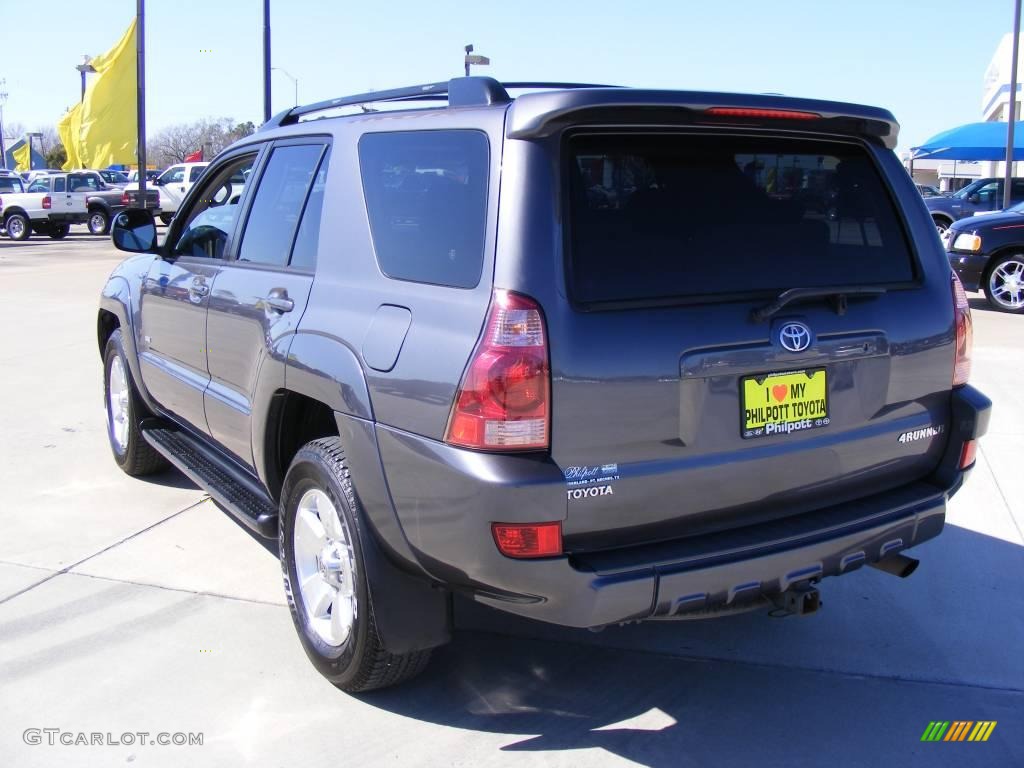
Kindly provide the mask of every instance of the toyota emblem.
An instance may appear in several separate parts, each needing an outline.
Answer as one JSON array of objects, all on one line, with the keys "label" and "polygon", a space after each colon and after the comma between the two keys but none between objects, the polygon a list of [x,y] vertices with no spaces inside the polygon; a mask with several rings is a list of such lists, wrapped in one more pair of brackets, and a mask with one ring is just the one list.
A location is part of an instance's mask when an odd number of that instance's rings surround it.
[{"label": "toyota emblem", "polygon": [[812,337],[810,329],[802,323],[798,322],[788,322],[781,326],[779,333],[779,341],[782,347],[788,351],[796,353],[804,351],[810,346]]}]

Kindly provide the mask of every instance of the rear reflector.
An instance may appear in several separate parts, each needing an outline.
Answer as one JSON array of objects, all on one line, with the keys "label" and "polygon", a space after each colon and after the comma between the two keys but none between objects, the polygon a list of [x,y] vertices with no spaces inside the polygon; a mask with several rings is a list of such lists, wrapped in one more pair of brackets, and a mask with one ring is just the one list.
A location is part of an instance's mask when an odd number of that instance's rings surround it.
[{"label": "rear reflector", "polygon": [[952,286],[954,301],[954,316],[956,336],[954,369],[952,383],[954,387],[966,384],[970,376],[973,339],[973,328],[969,304],[964,288],[954,272],[952,278]]},{"label": "rear reflector", "polygon": [[977,444],[977,440],[968,440],[963,445],[960,461],[960,469],[967,469],[975,463],[976,458]]},{"label": "rear reflector", "polygon": [[550,377],[544,321],[538,304],[528,297],[502,290],[495,290],[483,334],[474,351],[455,398],[445,437],[447,443],[461,447],[497,451],[544,449],[548,447],[549,423]]},{"label": "rear reflector", "polygon": [[705,114],[717,117],[730,117],[752,119],[812,120],[821,118],[821,114],[808,112],[788,110],[729,107],[713,107],[705,110]]},{"label": "rear reflector", "polygon": [[492,523],[492,532],[499,551],[506,556],[517,558],[529,558],[562,555],[561,522],[550,522],[549,523],[515,524]]}]

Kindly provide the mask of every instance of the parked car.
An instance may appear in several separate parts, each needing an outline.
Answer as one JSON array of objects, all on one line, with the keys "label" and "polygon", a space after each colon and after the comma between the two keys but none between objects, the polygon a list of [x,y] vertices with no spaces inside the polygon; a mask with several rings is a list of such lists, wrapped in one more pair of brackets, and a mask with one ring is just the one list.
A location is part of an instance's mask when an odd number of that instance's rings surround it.
[{"label": "parked car", "polygon": [[[97,324],[111,453],[130,476],[177,466],[248,527],[278,542],[287,599],[303,649],[320,673],[347,691],[392,685],[423,670],[432,649],[450,639],[453,593],[514,614],[559,625],[594,628],[650,619],[702,618],[761,607],[792,615],[817,611],[819,582],[870,565],[905,576],[917,563],[903,552],[941,533],[948,499],[961,487],[989,418],[990,401],[970,385],[971,313],[920,197],[894,153],[898,125],[882,108],[773,96],[560,86],[512,99],[497,80],[470,77],[293,108],[219,154],[184,198],[162,244],[150,211],[127,209],[114,219],[113,243],[133,255],[115,269],[101,296]],[[300,121],[324,109],[386,101],[410,108]],[[423,93],[449,97],[448,105],[421,108]]]},{"label": "parked car", "polygon": [[128,175],[124,172],[112,169],[98,169],[96,172],[100,175],[105,182],[110,186],[122,187],[128,183]]},{"label": "parked car", "polygon": [[6,169],[0,168],[0,194],[5,193],[20,193],[25,191],[23,180],[16,172]]},{"label": "parked car", "polygon": [[32,233],[49,236],[54,239],[62,239],[69,233],[71,224],[86,222],[87,216],[87,193],[74,191],[75,182],[71,177],[76,174],[57,173],[36,178],[23,193],[0,194],[0,220],[8,238],[18,241],[28,239]]},{"label": "parked car", "polygon": [[950,262],[966,289],[970,291],[983,290],[991,306],[1001,311],[1013,313],[1024,313],[1024,203],[1020,203],[997,214],[969,217],[953,223],[943,235]]},{"label": "parked car", "polygon": [[104,235],[109,233],[111,218],[125,206],[122,199],[123,195],[121,188],[107,184],[97,170],[82,170],[66,174],[40,174],[29,184],[29,192],[47,192],[52,190],[53,179],[65,176],[67,177],[71,192],[86,194],[87,214],[86,223],[91,234]]},{"label": "parked car", "polygon": [[[139,172],[137,169],[129,172],[128,175],[127,182],[137,184],[139,180]],[[151,169],[146,170],[146,177],[147,181],[151,181],[159,176],[161,172],[159,170]]]},{"label": "parked car", "polygon": [[921,195],[926,198],[931,197],[943,197],[947,196],[934,186],[922,184],[915,184],[916,188]]},{"label": "parked car", "polygon": [[[164,171],[153,181],[153,185],[159,188],[159,215],[164,224],[169,224],[184,197],[204,172],[210,162],[193,162],[179,164],[171,166]],[[131,193],[138,193],[138,181],[125,186],[125,191]]]},{"label": "parked car", "polygon": [[[997,211],[1003,208],[1003,198],[1004,178],[983,178],[972,182],[950,196],[930,197],[925,198],[925,203],[931,213],[936,229],[941,233],[957,220],[980,213]],[[1024,201],[1024,178],[1012,178],[1011,199],[1013,203]]]}]

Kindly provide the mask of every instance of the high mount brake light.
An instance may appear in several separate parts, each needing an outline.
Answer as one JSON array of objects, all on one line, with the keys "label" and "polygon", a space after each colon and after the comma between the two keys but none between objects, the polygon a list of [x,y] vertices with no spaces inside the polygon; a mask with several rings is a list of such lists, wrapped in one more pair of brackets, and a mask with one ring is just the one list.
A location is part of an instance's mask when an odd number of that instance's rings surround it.
[{"label": "high mount brake light", "polygon": [[956,332],[954,369],[952,382],[953,386],[960,386],[967,383],[970,375],[973,340],[973,325],[968,301],[964,288],[955,273],[951,277],[954,302],[954,320]]},{"label": "high mount brake light", "polygon": [[456,395],[446,432],[445,442],[461,447],[493,451],[535,450],[548,448],[550,427],[550,374],[545,326],[539,305],[532,298],[502,290],[496,290],[493,295],[484,332],[473,353]]},{"label": "high mount brake light", "polygon": [[705,110],[704,114],[716,117],[734,117],[739,118],[797,120],[810,120],[821,119],[821,115],[817,113],[789,110],[731,107],[713,107]]}]

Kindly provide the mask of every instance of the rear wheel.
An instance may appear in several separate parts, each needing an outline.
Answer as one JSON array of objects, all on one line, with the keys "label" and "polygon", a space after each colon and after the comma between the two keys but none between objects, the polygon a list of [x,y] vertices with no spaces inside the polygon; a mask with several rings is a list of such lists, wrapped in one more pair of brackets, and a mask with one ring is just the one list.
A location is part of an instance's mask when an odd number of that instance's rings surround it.
[{"label": "rear wheel", "polygon": [[1005,312],[1014,313],[1024,313],[1024,254],[1019,253],[1004,256],[993,262],[984,281],[984,290],[989,303],[995,308]]},{"label": "rear wheel", "polygon": [[5,227],[8,237],[12,240],[19,241],[23,241],[28,239],[31,233],[29,222],[26,216],[20,213],[12,213],[5,220]]},{"label": "rear wheel", "polygon": [[90,212],[87,223],[90,233],[94,235],[106,235],[109,231],[110,223],[110,219],[106,212],[101,209],[96,209]]},{"label": "rear wheel", "polygon": [[70,224],[53,224],[47,232],[48,236],[53,239],[62,239],[68,235],[70,231]]},{"label": "rear wheel", "polygon": [[122,342],[121,329],[116,329],[107,341],[104,358],[104,397],[108,438],[116,463],[128,475],[137,476],[149,474],[165,469],[168,465],[165,459],[146,442],[141,433],[139,423],[147,412],[134,387]]},{"label": "rear wheel", "polygon": [[395,655],[385,649],[379,637],[361,546],[361,516],[339,437],[314,440],[299,450],[287,473],[282,490],[282,518],[279,530],[279,547],[288,604],[304,650],[316,669],[335,685],[348,692],[360,692],[395,685],[423,671],[430,657],[430,650]]}]

